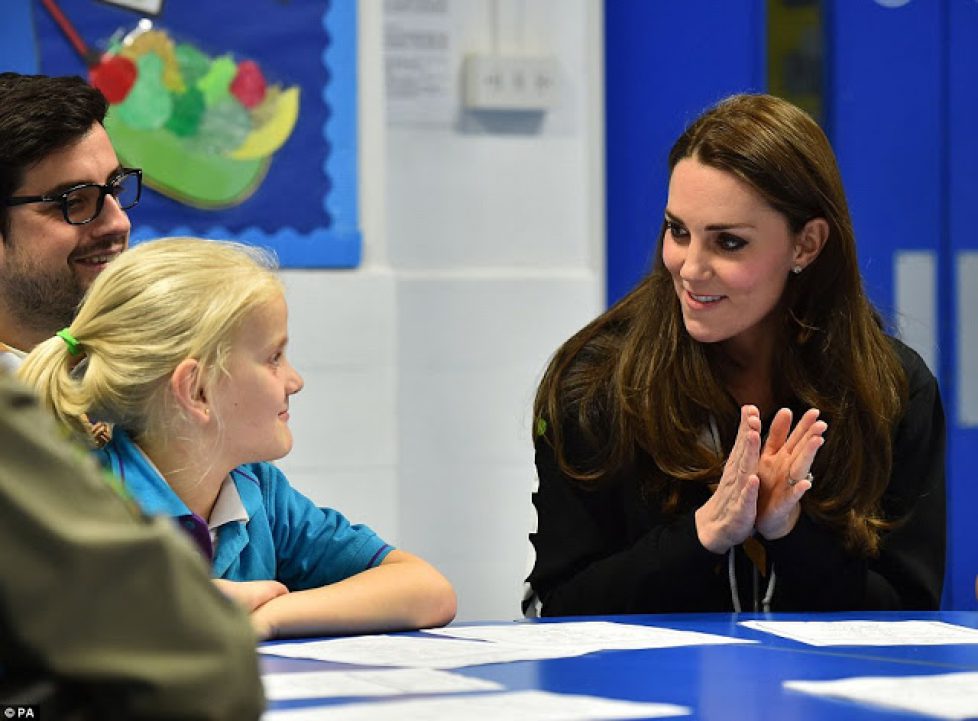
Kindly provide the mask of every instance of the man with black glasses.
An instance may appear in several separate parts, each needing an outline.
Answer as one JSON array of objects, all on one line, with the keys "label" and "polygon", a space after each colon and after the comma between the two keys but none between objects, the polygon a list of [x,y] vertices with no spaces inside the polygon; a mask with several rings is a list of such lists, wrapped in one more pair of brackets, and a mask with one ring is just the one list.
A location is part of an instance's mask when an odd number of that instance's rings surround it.
[{"label": "man with black glasses", "polygon": [[15,367],[27,351],[68,324],[85,290],[102,269],[128,246],[130,223],[125,211],[137,204],[141,191],[141,171],[122,167],[102,123],[108,106],[102,94],[78,77],[27,76],[13,73],[0,73],[0,366]]}]

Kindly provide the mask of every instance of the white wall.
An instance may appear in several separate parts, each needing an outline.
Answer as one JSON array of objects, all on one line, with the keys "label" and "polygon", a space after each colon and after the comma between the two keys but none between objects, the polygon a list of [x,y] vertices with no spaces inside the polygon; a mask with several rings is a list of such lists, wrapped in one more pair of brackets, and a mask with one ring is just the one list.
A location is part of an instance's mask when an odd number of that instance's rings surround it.
[{"label": "white wall", "polygon": [[281,463],[293,482],[311,497],[371,526],[394,543],[432,561],[453,581],[459,594],[461,620],[517,617],[532,513],[529,494],[534,476],[530,428],[533,391],[548,357],[563,340],[601,309],[604,241],[601,32],[600,2],[591,0],[452,0],[458,68],[465,52],[486,51],[491,45],[491,13],[497,12],[496,45],[504,50],[518,38],[524,49],[558,56],[562,83],[560,104],[534,123],[459,111],[453,123],[410,124],[386,120],[384,89],[383,5],[376,0],[360,0],[360,194],[365,263],[352,272],[287,271],[293,360],[306,377],[306,388],[294,404],[295,451]]}]

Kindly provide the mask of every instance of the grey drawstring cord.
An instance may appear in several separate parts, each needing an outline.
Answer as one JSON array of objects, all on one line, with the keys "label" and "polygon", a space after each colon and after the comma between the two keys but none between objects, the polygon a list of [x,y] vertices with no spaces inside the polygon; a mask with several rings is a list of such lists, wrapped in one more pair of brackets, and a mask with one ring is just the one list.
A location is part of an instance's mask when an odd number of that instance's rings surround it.
[{"label": "grey drawstring cord", "polygon": [[[736,545],[729,549],[727,557],[727,572],[732,604],[734,612],[741,613],[742,609],[739,597],[739,591],[736,574],[735,561],[735,555]],[[764,597],[758,605],[757,594],[757,575],[755,569],[754,586],[754,611],[770,612],[776,584],[776,576],[773,563],[770,570],[770,575]],[[722,449],[720,441],[718,428],[714,417],[710,415],[709,419],[711,435],[714,448],[718,455],[722,454]]]}]

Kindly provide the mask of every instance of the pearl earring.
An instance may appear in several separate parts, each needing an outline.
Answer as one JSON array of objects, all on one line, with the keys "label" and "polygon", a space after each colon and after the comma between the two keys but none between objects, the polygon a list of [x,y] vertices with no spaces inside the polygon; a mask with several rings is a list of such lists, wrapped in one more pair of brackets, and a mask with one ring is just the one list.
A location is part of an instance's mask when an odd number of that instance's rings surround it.
[{"label": "pearl earring", "polygon": [[798,265],[795,265],[792,270],[792,272],[796,275],[800,274],[802,271],[802,266]]}]

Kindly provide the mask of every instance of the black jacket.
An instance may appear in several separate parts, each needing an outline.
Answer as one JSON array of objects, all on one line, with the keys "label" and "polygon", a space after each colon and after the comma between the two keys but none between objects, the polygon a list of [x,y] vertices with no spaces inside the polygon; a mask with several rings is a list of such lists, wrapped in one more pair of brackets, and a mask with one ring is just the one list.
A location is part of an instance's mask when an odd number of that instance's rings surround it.
[{"label": "black jacket", "polygon": [[[535,455],[540,488],[532,495],[538,521],[537,531],[529,535],[537,557],[528,581],[530,593],[523,610],[532,615],[535,604],[542,615],[733,611],[727,556],[714,554],[698,543],[693,513],[709,498],[707,487],[686,483],[677,511],[666,516],[655,502],[646,502],[637,479],[621,473],[593,491],[578,487],[560,471],[550,444],[538,438]],[[792,533],[773,542],[758,537],[766,552],[768,568],[773,564],[776,579],[771,611],[827,611],[836,610],[937,609],[940,602],[945,564],[945,421],[936,380],[918,355],[900,342],[894,341],[909,381],[909,402],[895,432],[892,478],[882,500],[883,515],[905,519],[882,536],[880,555],[869,559],[847,552],[836,534],[802,514]],[[743,611],[755,608],[755,594],[763,597],[769,578],[757,575],[742,546],[734,549],[737,586]]]}]

